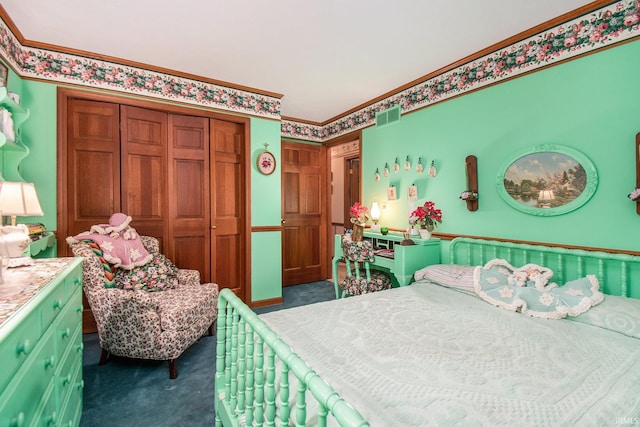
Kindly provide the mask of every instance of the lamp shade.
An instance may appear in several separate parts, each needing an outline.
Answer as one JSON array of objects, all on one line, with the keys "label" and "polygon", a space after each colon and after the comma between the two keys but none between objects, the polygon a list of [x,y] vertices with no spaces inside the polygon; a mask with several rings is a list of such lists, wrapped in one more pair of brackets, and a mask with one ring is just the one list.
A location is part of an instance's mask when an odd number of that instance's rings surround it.
[{"label": "lamp shade", "polygon": [[0,215],[5,216],[40,216],[44,215],[39,202],[34,184],[23,182],[14,182],[0,181]]},{"label": "lamp shade", "polygon": [[381,211],[380,213],[380,208],[377,202],[375,200],[372,204],[370,213],[373,221],[376,222],[380,219]]}]

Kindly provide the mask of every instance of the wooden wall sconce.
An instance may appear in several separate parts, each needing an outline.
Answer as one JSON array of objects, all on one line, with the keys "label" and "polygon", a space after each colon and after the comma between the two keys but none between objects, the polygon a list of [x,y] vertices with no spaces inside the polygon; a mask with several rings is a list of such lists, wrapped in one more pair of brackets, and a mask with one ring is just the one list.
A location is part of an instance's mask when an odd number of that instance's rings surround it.
[{"label": "wooden wall sconce", "polygon": [[468,155],[465,160],[465,169],[467,180],[467,191],[471,193],[476,196],[467,197],[464,199],[467,205],[467,209],[470,211],[476,211],[478,208],[478,187],[477,164],[477,158],[473,155]]}]

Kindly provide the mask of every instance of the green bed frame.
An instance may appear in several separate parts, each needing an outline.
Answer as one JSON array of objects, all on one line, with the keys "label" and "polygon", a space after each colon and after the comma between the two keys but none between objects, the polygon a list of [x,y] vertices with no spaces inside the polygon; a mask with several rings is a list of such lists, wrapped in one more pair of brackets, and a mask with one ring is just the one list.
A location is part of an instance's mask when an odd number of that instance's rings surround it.
[{"label": "green bed frame", "polygon": [[[313,399],[319,426],[326,426],[330,416],[341,426],[369,426],[369,423],[279,337],[247,306],[228,288],[220,292],[218,307],[215,389],[215,426],[291,425],[306,426],[308,399]],[[482,265],[494,258],[501,258],[516,266],[532,263],[546,266],[554,271],[553,281],[559,284],[591,274],[597,276],[603,293],[640,299],[640,256],[517,243],[466,238],[455,238],[450,245],[450,259],[452,264],[469,265]],[[291,390],[290,373],[298,379],[295,390]],[[288,402],[295,392],[296,402],[292,408]]]},{"label": "green bed frame", "polygon": [[636,298],[640,298],[640,256],[599,251],[593,251],[508,242],[466,238],[455,238],[449,246],[451,264],[464,265],[484,265],[490,260],[496,258],[506,259],[511,265],[518,267],[530,263],[541,265],[550,268],[554,273],[551,280],[561,285],[568,281],[583,277],[589,274],[595,275],[599,281],[601,291],[606,294]]}]

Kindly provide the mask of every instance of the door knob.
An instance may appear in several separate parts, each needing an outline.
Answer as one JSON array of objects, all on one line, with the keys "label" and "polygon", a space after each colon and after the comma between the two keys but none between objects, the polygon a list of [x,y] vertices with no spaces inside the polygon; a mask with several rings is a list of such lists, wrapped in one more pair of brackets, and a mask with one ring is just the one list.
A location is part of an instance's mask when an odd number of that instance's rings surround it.
[{"label": "door knob", "polygon": [[212,224],[211,229],[215,229],[218,227],[214,225],[213,226]]},{"label": "door knob", "polygon": [[286,220],[285,219],[281,219],[281,224],[285,224],[286,222]]}]

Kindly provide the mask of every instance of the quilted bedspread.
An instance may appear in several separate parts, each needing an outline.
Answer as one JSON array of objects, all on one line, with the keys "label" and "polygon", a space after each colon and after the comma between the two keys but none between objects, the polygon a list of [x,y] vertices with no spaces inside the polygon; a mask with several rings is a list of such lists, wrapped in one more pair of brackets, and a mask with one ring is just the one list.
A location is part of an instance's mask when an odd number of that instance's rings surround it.
[{"label": "quilted bedspread", "polygon": [[417,282],[411,286],[264,314],[259,316],[375,427],[447,425],[482,426],[591,426],[616,425],[620,420],[639,419],[640,410],[640,340],[591,325],[571,321],[533,318],[494,307],[476,297],[428,283]]}]

